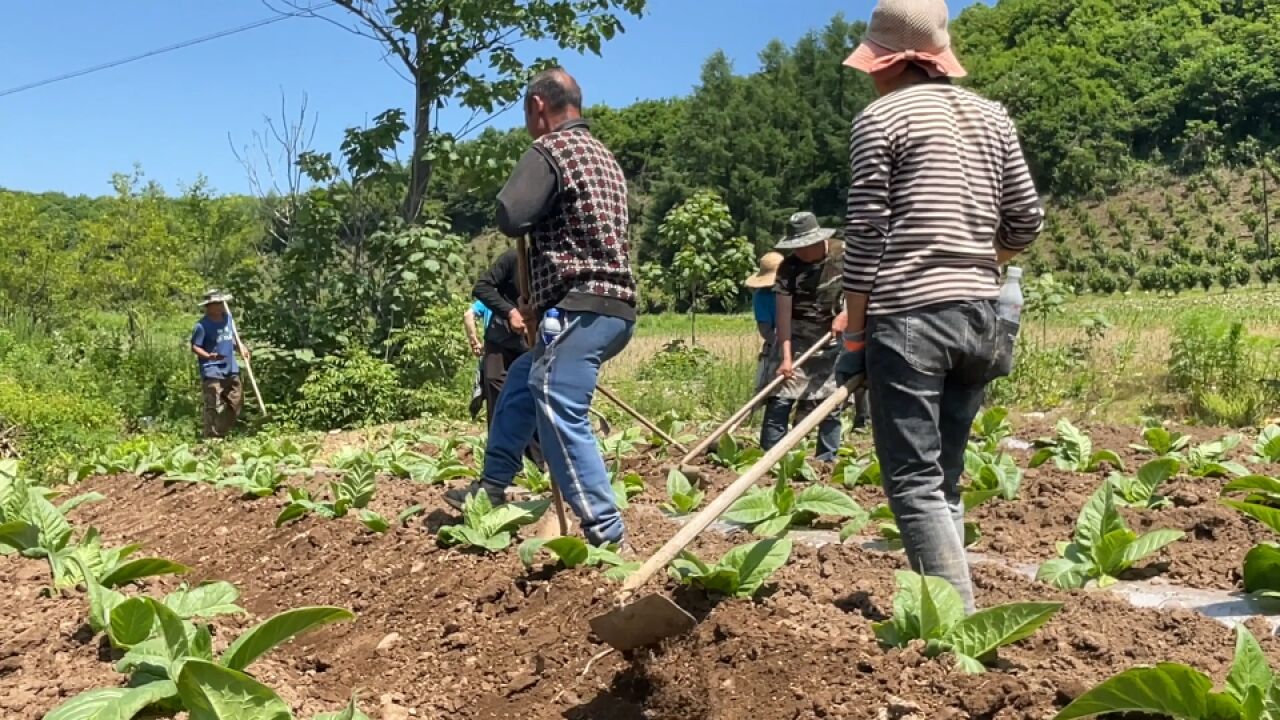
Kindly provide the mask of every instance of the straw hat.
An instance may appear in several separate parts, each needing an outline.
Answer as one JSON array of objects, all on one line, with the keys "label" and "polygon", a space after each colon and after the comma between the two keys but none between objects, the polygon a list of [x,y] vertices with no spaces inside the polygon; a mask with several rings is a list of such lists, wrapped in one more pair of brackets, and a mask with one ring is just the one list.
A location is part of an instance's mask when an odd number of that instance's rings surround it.
[{"label": "straw hat", "polygon": [[874,11],[862,43],[843,64],[871,74],[904,67],[906,63],[913,62],[924,67],[934,76],[965,77],[967,73],[951,49],[951,39],[948,28],[949,12],[945,0],[880,0]]},{"label": "straw hat", "polygon": [[761,257],[759,263],[759,271],[745,281],[745,286],[749,289],[764,289],[772,287],[775,283],[777,271],[785,257],[779,252],[769,252]]},{"label": "straw hat", "polygon": [[815,215],[810,212],[801,212],[790,216],[787,235],[775,245],[775,250],[792,250],[805,247],[829,240],[835,234],[836,230],[822,228]]},{"label": "straw hat", "polygon": [[216,289],[212,289],[205,293],[203,300],[199,304],[200,307],[205,307],[211,304],[228,302],[233,299],[231,295]]}]

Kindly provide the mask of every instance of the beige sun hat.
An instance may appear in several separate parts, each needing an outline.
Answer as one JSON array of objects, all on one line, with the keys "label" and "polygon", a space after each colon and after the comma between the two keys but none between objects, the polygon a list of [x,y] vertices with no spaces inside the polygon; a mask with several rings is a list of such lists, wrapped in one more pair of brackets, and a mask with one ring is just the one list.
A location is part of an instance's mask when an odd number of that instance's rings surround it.
[{"label": "beige sun hat", "polygon": [[772,287],[775,283],[777,271],[784,259],[783,254],[776,252],[768,252],[760,258],[758,272],[747,279],[744,285],[749,289],[764,289]]},{"label": "beige sun hat", "polygon": [[952,50],[949,29],[949,11],[945,0],[880,0],[874,10],[862,43],[843,64],[870,74],[877,73],[904,66],[905,62],[914,62],[927,68],[932,75],[958,78],[968,75]]}]

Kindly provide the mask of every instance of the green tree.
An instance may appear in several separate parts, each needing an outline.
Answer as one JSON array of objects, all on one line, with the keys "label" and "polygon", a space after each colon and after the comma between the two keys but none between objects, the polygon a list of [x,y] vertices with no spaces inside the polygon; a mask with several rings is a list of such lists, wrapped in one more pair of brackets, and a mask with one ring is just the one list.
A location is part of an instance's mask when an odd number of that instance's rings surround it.
[{"label": "green tree", "polygon": [[[523,3],[506,0],[334,0],[356,22],[351,29],[384,45],[389,60],[407,75],[415,91],[410,117],[412,130],[405,193],[400,216],[410,224],[421,216],[435,167],[440,159],[456,159],[455,143],[520,98],[529,71],[552,63],[542,59],[527,65],[516,53],[516,44],[524,39],[547,40],[568,51],[600,53],[602,43],[624,29],[616,12],[640,16],[646,0],[551,0]],[[454,133],[439,129],[438,110],[455,104],[472,112],[471,119]]]},{"label": "green tree", "polygon": [[687,299],[691,325],[691,340],[696,343],[696,317],[698,310],[703,309],[709,299],[716,299],[725,307],[735,307],[741,294],[741,280],[748,275],[754,264],[752,246],[744,237],[730,237],[733,224],[727,207],[715,192],[701,191],[672,211],[660,228],[660,236],[665,244],[675,249],[673,262],[667,279],[675,295]]}]

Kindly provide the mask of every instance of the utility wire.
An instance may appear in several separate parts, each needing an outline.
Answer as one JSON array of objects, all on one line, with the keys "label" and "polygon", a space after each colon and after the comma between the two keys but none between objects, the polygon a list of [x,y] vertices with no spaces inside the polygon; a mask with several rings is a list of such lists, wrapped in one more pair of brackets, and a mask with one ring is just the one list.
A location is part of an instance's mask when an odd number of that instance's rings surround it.
[{"label": "utility wire", "polygon": [[316,7],[276,16],[163,47],[132,56],[108,62],[38,81],[0,91],[0,98],[117,67],[149,58],[258,28],[298,16],[312,14],[316,10],[332,5],[332,1]]}]

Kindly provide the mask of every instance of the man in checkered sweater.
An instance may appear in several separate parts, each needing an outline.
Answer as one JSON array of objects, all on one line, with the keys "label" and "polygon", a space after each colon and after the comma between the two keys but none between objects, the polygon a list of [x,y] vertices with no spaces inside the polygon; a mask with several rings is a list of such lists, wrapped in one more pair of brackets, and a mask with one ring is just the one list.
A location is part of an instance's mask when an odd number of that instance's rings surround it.
[{"label": "man in checkered sweater", "polygon": [[[526,127],[534,140],[499,195],[498,227],[510,237],[531,237],[532,306],[511,309],[506,319],[513,331],[524,332],[528,323],[540,323],[537,346],[512,364],[496,406],[488,442],[482,479],[470,487],[448,492],[445,499],[459,510],[469,494],[484,490],[495,505],[504,502],[506,491],[522,467],[522,452],[536,430],[550,471],[565,500],[578,517],[587,540],[597,545],[622,542],[623,524],[588,415],[601,365],[622,351],[632,337],[636,317],[634,281],[629,262],[627,184],[613,154],[593,136],[581,116],[582,94],[576,82],[561,68],[540,73],[530,84],[525,102]],[[544,318],[551,309],[559,310],[559,330]]]}]

